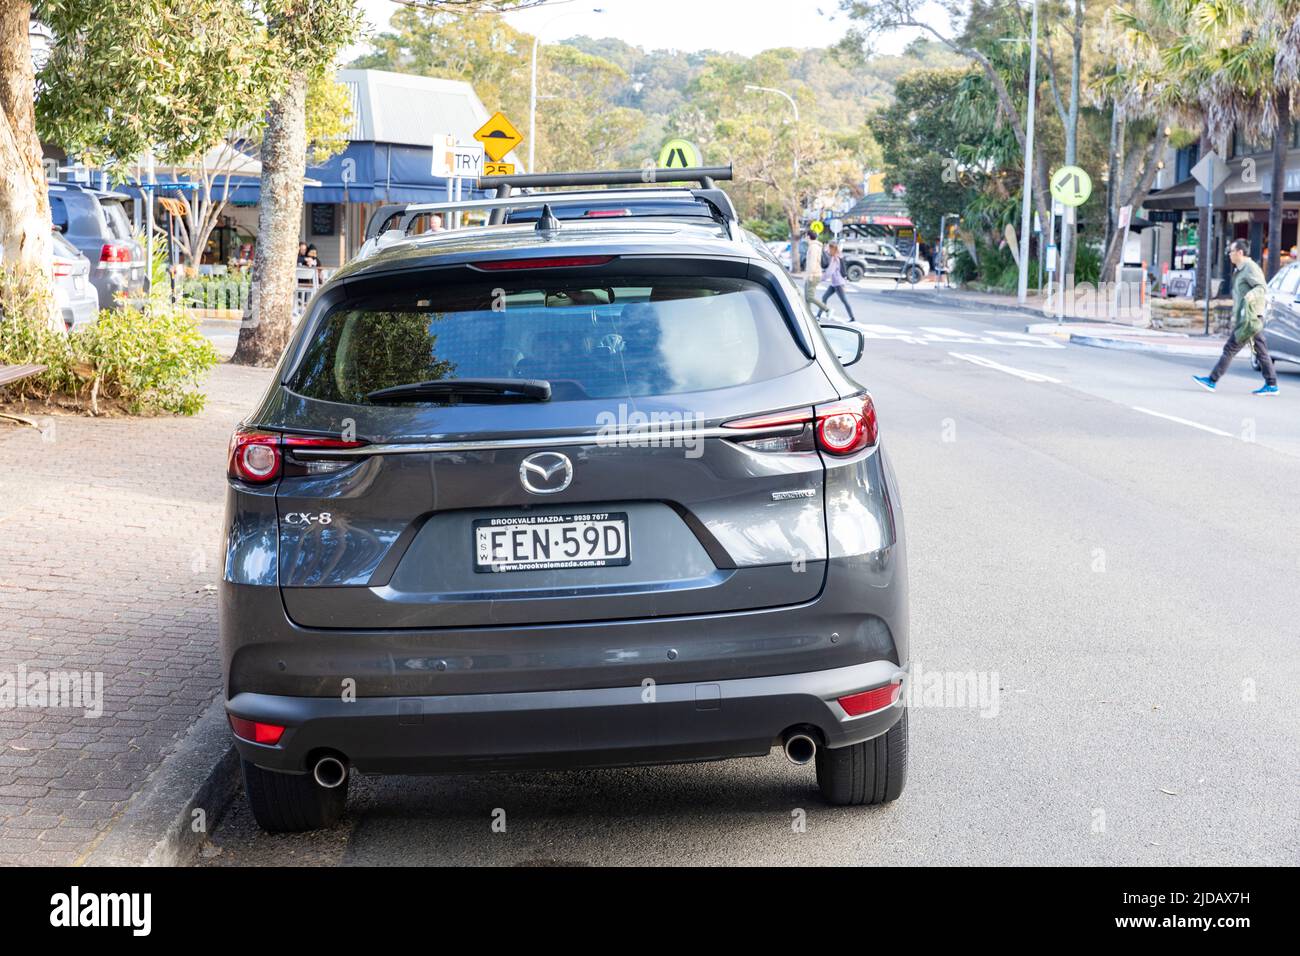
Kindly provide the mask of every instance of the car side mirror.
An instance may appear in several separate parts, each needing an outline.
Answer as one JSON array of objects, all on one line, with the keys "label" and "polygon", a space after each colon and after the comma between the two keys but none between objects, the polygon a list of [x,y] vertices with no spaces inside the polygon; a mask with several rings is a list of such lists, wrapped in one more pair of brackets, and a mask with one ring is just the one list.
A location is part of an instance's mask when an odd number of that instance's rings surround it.
[{"label": "car side mirror", "polygon": [[848,367],[859,361],[863,354],[865,346],[865,338],[860,330],[847,325],[835,323],[822,323],[820,327],[826,339],[843,367]]}]

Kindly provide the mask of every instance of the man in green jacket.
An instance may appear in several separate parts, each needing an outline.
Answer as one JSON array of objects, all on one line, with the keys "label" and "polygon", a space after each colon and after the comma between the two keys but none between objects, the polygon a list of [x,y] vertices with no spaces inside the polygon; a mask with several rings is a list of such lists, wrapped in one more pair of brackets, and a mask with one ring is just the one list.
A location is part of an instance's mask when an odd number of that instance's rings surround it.
[{"label": "man in green jacket", "polygon": [[1237,353],[1250,343],[1265,381],[1264,386],[1254,391],[1254,395],[1273,395],[1278,393],[1276,373],[1262,334],[1266,283],[1262,270],[1248,255],[1249,246],[1245,240],[1238,239],[1229,244],[1229,257],[1234,269],[1232,286],[1233,304],[1233,324],[1219,361],[1208,376],[1194,376],[1194,380],[1208,390],[1214,391],[1218,382]]}]

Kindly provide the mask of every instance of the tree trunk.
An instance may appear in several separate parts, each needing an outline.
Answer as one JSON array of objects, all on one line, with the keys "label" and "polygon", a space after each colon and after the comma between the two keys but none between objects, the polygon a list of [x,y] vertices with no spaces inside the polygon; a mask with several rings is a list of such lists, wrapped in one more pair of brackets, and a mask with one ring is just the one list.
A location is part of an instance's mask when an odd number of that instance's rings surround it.
[{"label": "tree trunk", "polygon": [[1287,148],[1291,130],[1290,89],[1281,89],[1276,94],[1277,125],[1273,136],[1272,151],[1272,187],[1269,208],[1268,242],[1269,250],[1266,271],[1268,279],[1277,273],[1280,266]]},{"label": "tree trunk", "polygon": [[[1113,99],[1111,105],[1109,151],[1107,166],[1106,209],[1106,223],[1104,241],[1104,247],[1109,251],[1116,228],[1119,191],[1119,185],[1117,181],[1119,152],[1119,111]],[[1103,270],[1101,277],[1104,282],[1107,273]]]},{"label": "tree trunk", "polygon": [[[1158,164],[1168,141],[1168,127],[1161,127],[1154,140],[1148,147],[1142,166],[1135,169],[1134,186],[1127,195],[1122,191],[1127,163],[1121,161],[1116,164],[1119,170],[1115,184],[1115,199],[1117,206],[1130,205],[1130,217],[1142,205],[1152,188],[1158,169]],[[1125,231],[1119,229],[1116,221],[1116,227],[1106,247],[1100,276],[1103,283],[1114,272],[1122,254]]]},{"label": "tree trunk", "polygon": [[261,152],[262,173],[259,209],[259,232],[254,261],[250,296],[233,362],[240,364],[271,366],[279,360],[291,333],[295,291],[296,250],[299,239],[306,154],[305,110],[306,75],[297,74],[271,105]]},{"label": "tree trunk", "polygon": [[791,271],[795,273],[800,272],[803,265],[799,252],[800,239],[799,218],[796,212],[787,211],[787,215],[791,240]]},{"label": "tree trunk", "polygon": [[30,3],[15,0],[0,5],[0,179],[0,259],[5,265],[31,268],[37,282],[51,302],[50,279],[51,218],[41,160],[41,148],[35,127],[34,104],[34,80],[29,35]]}]

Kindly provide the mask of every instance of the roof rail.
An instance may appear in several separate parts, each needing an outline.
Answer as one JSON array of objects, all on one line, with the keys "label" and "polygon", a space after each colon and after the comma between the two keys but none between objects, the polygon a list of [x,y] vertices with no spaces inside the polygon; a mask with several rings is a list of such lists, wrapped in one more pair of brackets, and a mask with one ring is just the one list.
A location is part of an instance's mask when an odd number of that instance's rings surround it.
[{"label": "roof rail", "polygon": [[[736,221],[738,217],[728,196],[714,187],[717,180],[733,180],[733,170],[731,164],[724,166],[707,167],[661,168],[652,167],[630,170],[599,170],[576,172],[518,174],[478,177],[476,187],[480,189],[495,188],[497,198],[510,198],[515,188],[670,184],[684,182],[698,183],[702,189],[691,193],[711,207],[717,218],[724,222]],[[505,210],[494,209],[489,220],[493,225],[504,222]]]}]

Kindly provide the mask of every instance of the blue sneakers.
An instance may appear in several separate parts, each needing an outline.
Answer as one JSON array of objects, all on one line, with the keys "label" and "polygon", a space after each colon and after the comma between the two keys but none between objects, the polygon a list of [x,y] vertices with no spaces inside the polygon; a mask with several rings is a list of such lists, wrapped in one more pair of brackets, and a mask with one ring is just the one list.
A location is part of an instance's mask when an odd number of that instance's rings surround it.
[{"label": "blue sneakers", "polygon": [[1212,392],[1216,390],[1216,383],[1207,376],[1193,376],[1193,379],[1204,388]]},{"label": "blue sneakers", "polygon": [[1255,395],[1273,395],[1278,394],[1279,390],[1277,385],[1267,384],[1251,393]]}]

